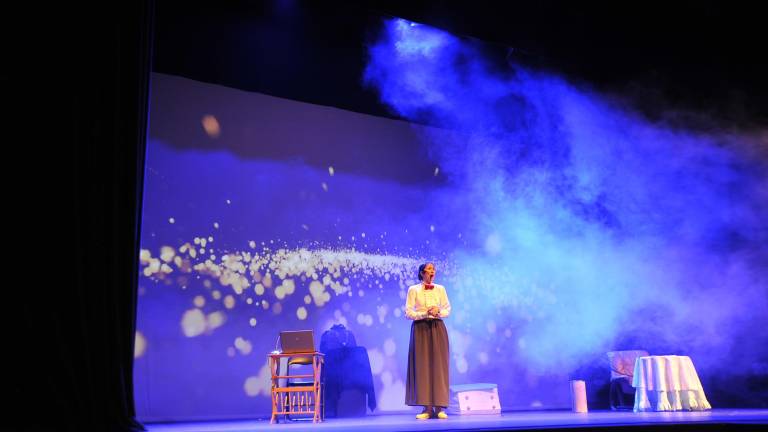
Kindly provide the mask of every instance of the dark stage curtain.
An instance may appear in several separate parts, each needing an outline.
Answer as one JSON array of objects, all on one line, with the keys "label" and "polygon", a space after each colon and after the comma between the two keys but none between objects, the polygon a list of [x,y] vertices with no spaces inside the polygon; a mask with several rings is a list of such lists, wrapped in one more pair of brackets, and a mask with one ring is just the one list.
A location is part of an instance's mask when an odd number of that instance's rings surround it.
[{"label": "dark stage curtain", "polygon": [[20,174],[6,186],[31,186],[12,207],[24,210],[24,224],[15,225],[10,234],[21,247],[14,250],[14,261],[24,263],[23,281],[6,286],[13,297],[5,302],[5,316],[11,318],[14,326],[6,326],[7,346],[4,357],[12,362],[6,369],[5,398],[12,403],[0,423],[1,430],[92,431],[128,431],[145,429],[135,419],[133,388],[133,357],[137,294],[139,234],[151,63],[154,2],[150,0],[120,0],[116,2],[86,3],[34,4],[22,12],[6,14],[6,20],[15,24],[6,42],[13,47],[2,76],[7,106],[14,108],[13,125],[20,138],[5,142],[24,156],[5,157],[4,169],[18,168]]}]

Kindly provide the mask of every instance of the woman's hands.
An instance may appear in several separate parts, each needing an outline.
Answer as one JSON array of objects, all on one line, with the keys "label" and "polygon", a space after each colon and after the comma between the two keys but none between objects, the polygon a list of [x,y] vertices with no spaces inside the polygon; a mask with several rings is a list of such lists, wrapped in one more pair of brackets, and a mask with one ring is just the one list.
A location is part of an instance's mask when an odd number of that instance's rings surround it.
[{"label": "woman's hands", "polygon": [[431,306],[427,311],[429,317],[438,318],[440,317],[440,311],[438,307],[436,306]]}]

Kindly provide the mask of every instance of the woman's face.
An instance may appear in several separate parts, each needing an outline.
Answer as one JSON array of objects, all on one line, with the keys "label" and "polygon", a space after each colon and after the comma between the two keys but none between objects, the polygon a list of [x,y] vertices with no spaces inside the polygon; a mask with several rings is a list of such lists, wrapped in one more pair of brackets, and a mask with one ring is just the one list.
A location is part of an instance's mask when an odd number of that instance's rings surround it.
[{"label": "woman's face", "polygon": [[422,277],[424,282],[428,284],[431,284],[434,278],[435,274],[435,269],[434,264],[430,263],[425,266],[425,267],[422,273]]}]

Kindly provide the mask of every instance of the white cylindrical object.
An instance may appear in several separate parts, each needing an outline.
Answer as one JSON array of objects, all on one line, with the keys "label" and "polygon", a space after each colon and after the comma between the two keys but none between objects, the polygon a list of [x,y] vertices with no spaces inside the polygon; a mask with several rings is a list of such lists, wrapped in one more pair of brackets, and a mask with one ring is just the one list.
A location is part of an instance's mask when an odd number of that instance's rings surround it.
[{"label": "white cylindrical object", "polygon": [[585,381],[581,380],[570,380],[570,390],[572,406],[572,411],[578,413],[584,413],[588,412],[587,400],[586,391],[586,385]]}]

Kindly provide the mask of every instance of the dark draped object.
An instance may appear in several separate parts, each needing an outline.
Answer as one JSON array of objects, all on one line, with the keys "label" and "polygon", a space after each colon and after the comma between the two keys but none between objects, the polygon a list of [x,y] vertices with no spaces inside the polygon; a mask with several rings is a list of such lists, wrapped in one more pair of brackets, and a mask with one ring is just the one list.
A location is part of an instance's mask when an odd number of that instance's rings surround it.
[{"label": "dark draped object", "polygon": [[[20,298],[5,302],[6,316],[12,316],[14,326],[6,329],[19,339],[10,344],[6,400],[11,399],[3,423],[3,430],[90,431],[123,431],[144,430],[135,419],[133,388],[133,357],[136,314],[140,217],[147,124],[154,4],[153,0],[119,0],[115,2],[36,4],[23,15],[24,26],[12,27],[13,37],[5,38],[15,51],[7,55],[14,65],[1,73],[7,103],[20,118],[12,123],[23,139],[13,141],[13,148],[29,154],[6,158],[6,164],[21,169],[15,184],[36,188],[14,202],[14,210],[30,212],[11,234],[20,238],[14,255],[22,258],[26,283],[13,284],[7,291]],[[8,12],[8,20],[20,23],[22,15]],[[8,70],[20,73],[11,79]]]},{"label": "dark draped object", "polygon": [[[367,405],[372,412],[376,407],[376,399],[371,368],[367,350],[361,346],[341,347],[329,350],[325,355],[325,365],[323,371],[323,380],[325,384],[325,412],[327,417],[336,417],[339,411],[339,401],[342,394],[345,390],[357,390],[362,395],[367,396]],[[344,406],[341,411],[347,411]]]}]

